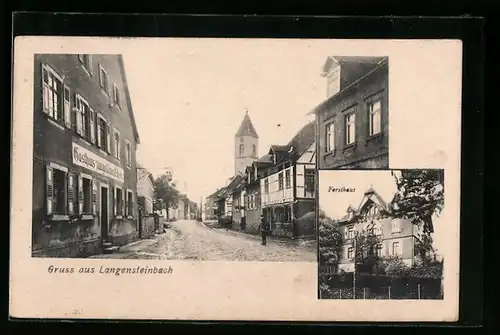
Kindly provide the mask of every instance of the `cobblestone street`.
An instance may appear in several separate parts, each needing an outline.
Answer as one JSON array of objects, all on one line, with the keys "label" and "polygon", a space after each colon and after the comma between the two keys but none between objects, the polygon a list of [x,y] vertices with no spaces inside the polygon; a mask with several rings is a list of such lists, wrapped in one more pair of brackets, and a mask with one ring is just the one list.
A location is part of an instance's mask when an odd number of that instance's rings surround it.
[{"label": "cobblestone street", "polygon": [[190,220],[182,220],[175,222],[171,222],[171,227],[167,229],[165,233],[152,239],[144,240],[121,248],[119,252],[113,254],[92,256],[92,258],[148,259],[200,260],[205,261],[307,261],[316,262],[316,243],[301,244],[296,241],[284,241],[268,239],[268,244],[265,246],[261,245],[259,237],[218,229],[208,228],[199,222]]}]

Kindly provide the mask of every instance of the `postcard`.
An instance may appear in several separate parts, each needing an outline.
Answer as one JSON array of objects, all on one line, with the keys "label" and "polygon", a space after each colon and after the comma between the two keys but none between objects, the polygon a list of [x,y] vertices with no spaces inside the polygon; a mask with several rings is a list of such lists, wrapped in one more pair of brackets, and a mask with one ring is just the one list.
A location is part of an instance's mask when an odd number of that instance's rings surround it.
[{"label": "postcard", "polygon": [[183,320],[308,321],[455,321],[458,317],[462,44],[456,40],[365,40],[197,38],[129,38],[25,36],[14,39],[10,284],[10,316],[17,318]]}]

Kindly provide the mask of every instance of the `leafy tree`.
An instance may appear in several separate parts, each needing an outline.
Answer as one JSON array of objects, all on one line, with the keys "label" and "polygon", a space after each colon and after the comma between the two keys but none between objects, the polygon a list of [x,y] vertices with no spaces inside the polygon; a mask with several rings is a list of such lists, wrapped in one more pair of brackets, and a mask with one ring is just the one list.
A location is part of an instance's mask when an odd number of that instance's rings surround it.
[{"label": "leafy tree", "polygon": [[318,227],[319,239],[319,250],[320,264],[324,265],[337,266],[339,261],[340,255],[340,251],[342,243],[342,236],[338,222],[334,220],[327,216],[324,212],[320,210],[319,215],[319,223]]},{"label": "leafy tree", "polygon": [[414,225],[422,225],[424,234],[429,235],[434,231],[432,219],[434,214],[440,215],[444,207],[444,171],[436,169],[428,169],[426,170],[400,170],[400,176],[392,172],[396,180],[397,187],[397,191],[391,203],[392,215],[398,218],[402,218],[410,220]]},{"label": "leafy tree", "polygon": [[167,217],[167,221],[169,218],[169,208],[176,208],[180,198],[180,192],[175,188],[175,184],[169,181],[171,177],[167,174],[165,174],[156,178],[153,184],[154,192],[154,205],[156,210],[166,209]]},{"label": "leafy tree", "polygon": [[376,252],[377,245],[381,243],[381,238],[377,235],[373,234],[366,230],[362,230],[356,232],[352,242],[354,248],[355,266],[356,272],[361,271],[371,273],[375,270],[379,262],[379,257]]}]

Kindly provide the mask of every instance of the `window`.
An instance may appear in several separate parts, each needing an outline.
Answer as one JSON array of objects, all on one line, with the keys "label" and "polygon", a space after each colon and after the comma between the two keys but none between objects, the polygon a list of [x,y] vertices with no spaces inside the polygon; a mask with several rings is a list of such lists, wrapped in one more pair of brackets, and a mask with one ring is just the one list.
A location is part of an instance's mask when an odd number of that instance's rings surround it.
[{"label": "window", "polygon": [[120,134],[119,132],[115,130],[114,139],[114,157],[120,160],[120,151],[121,145],[120,138]]},{"label": "window", "polygon": [[93,204],[92,197],[93,193],[92,188],[92,178],[83,174],[78,176],[78,195],[79,213],[84,214],[89,214],[93,212],[92,207],[92,202]]},{"label": "window", "polygon": [[108,82],[108,77],[107,73],[101,65],[99,65],[99,82],[100,86],[107,95],[109,91]]},{"label": "window", "polygon": [[375,253],[377,257],[382,257],[382,249],[383,251],[382,247],[383,248],[382,244],[377,244],[375,248]]},{"label": "window", "polygon": [[392,247],[392,255],[400,255],[400,247],[399,242],[393,242]]},{"label": "window", "polygon": [[333,121],[326,126],[326,152],[331,151],[335,149],[335,132],[334,134],[335,125]]},{"label": "window", "polygon": [[269,192],[269,180],[266,178],[264,181],[264,190],[267,195]]},{"label": "window", "polygon": [[340,88],[340,67],[337,67],[337,68],[333,70],[331,74],[328,77],[328,84],[327,86],[328,96],[331,96],[339,92]]},{"label": "window", "polygon": [[314,191],[315,187],[315,170],[313,169],[305,169],[305,190],[308,191]]},{"label": "window", "polygon": [[243,156],[244,154],[244,144],[240,144],[239,149],[239,156]]},{"label": "window", "polygon": [[131,166],[132,162],[131,150],[131,146],[130,142],[127,141],[126,144],[126,160],[127,166]]},{"label": "window", "polygon": [[56,168],[51,167],[47,167],[47,214],[66,214],[66,171]]},{"label": "window", "polygon": [[127,190],[127,215],[129,216],[133,216],[133,193],[131,190]]},{"label": "window", "polygon": [[350,239],[354,238],[354,230],[353,228],[349,228],[347,233],[347,237]]},{"label": "window", "polygon": [[394,220],[393,222],[392,220],[391,228],[393,229],[391,229],[393,234],[399,233],[401,232],[400,223],[399,221]]},{"label": "window", "polygon": [[[61,78],[51,68],[46,65],[42,65],[42,80],[43,92],[42,96],[43,104],[43,112],[47,114],[51,118],[59,123],[63,122],[63,83]],[[66,107],[65,103],[64,107]]]},{"label": "window", "polygon": [[351,113],[345,116],[345,122],[346,142],[346,146],[355,142],[355,113]]},{"label": "window", "polygon": [[81,136],[92,143],[95,143],[95,112],[90,108],[88,103],[83,97],[76,93],[75,98],[75,108],[76,130],[77,134]]},{"label": "window", "polygon": [[378,101],[372,102],[368,104],[369,118],[369,136],[374,135],[380,133],[381,129],[381,104],[380,100]]},{"label": "window", "polygon": [[283,172],[280,172],[278,175],[278,182],[279,190],[283,190]]},{"label": "window", "polygon": [[121,107],[121,98],[119,89],[117,85],[115,84],[113,84],[113,101],[118,105],[116,106]]},{"label": "window", "polygon": [[256,146],[254,143],[252,146],[252,156],[255,157],[257,156],[256,151]]},{"label": "window", "polygon": [[354,253],[354,249],[353,247],[349,247],[347,250],[347,259],[353,259]]},{"label": "window", "polygon": [[93,74],[92,59],[92,55],[84,54],[79,54],[78,57],[80,61],[83,65],[84,69],[91,75]]},{"label": "window", "polygon": [[124,195],[123,190],[119,187],[115,187],[114,198],[114,215],[117,216],[122,216],[124,212]]},{"label": "window", "polygon": [[285,184],[287,189],[291,188],[291,173],[290,169],[289,169],[285,171]]}]

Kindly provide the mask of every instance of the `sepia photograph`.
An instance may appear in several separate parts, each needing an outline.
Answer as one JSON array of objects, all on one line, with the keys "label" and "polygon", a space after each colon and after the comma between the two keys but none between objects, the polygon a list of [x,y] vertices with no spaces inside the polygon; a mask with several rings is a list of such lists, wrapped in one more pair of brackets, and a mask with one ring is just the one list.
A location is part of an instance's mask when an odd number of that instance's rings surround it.
[{"label": "sepia photograph", "polygon": [[316,107],[313,111],[317,118],[318,130],[318,169],[389,169],[389,83],[389,61],[388,57],[329,56],[325,62],[322,75],[327,79],[328,87],[328,98]]},{"label": "sepia photograph", "polygon": [[407,169],[405,170],[319,170],[319,247],[318,282],[320,299],[443,299],[444,292],[443,281],[443,271],[444,261],[441,248],[446,238],[446,224],[440,218],[445,208],[444,199],[444,169]]},{"label": "sepia photograph", "polygon": [[367,40],[259,38],[135,38],[44,36],[17,36],[14,50],[11,235],[10,271],[11,313],[15,317],[166,320],[361,321],[450,320],[458,316],[459,261],[461,41]]},{"label": "sepia photograph", "polygon": [[[322,99],[324,90],[330,95],[345,84],[338,71],[325,79],[321,67],[323,58],[332,58],[320,52],[309,52],[309,71],[302,81],[292,80],[305,70],[298,55],[283,63],[283,54],[264,50],[249,57],[241,50],[232,50],[237,61],[220,62],[221,52],[206,43],[200,43],[175,54],[152,58],[148,50],[131,54],[35,54],[34,77],[33,209],[32,249],[34,257],[225,260],[230,261],[316,261],[315,194],[316,133],[314,116],[307,112]],[[384,58],[343,57],[350,65],[365,61],[375,65]],[[151,106],[145,103],[160,96],[162,104]],[[263,88],[279,84],[281,88],[279,92]],[[280,109],[288,110],[285,115],[275,113]],[[149,58],[147,66],[139,60]],[[248,42],[241,47],[248,48],[252,45]]]}]

